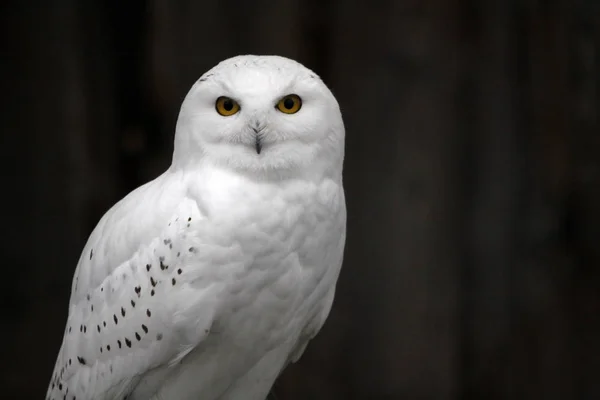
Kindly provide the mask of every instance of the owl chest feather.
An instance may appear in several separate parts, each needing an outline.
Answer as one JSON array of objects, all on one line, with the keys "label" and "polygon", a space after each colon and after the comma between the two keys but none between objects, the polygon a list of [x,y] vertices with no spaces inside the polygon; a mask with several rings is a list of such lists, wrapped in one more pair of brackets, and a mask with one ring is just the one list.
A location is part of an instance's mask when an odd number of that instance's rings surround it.
[{"label": "owl chest feather", "polygon": [[[162,398],[171,398],[173,393],[180,393],[181,387],[186,387],[196,398],[225,390],[220,380],[198,380],[199,376],[227,377],[235,382],[248,374],[246,379],[261,378],[261,385],[253,384],[256,390],[267,390],[294,351],[317,331],[329,310],[332,293],[340,268],[345,237],[345,206],[341,184],[332,180],[296,182],[277,188],[266,185],[256,185],[236,180],[225,180],[204,181],[203,189],[210,190],[210,198],[198,197],[202,211],[206,218],[201,225],[212,231],[209,248],[219,248],[222,262],[210,269],[211,273],[202,277],[208,282],[192,281],[192,285],[217,288],[213,290],[217,305],[216,317],[205,340],[189,355],[161,392]],[[242,387],[243,397],[230,394],[231,398],[251,398]],[[220,360],[212,364],[206,360]]]},{"label": "owl chest feather", "polygon": [[206,188],[211,190],[211,201],[204,201],[204,207],[214,229],[221,231],[224,245],[232,249],[231,262],[225,267],[227,279],[224,283],[221,294],[220,311],[221,319],[216,323],[215,331],[230,332],[233,341],[243,346],[245,341],[255,340],[260,337],[265,346],[273,346],[292,334],[299,333],[318,309],[317,305],[326,295],[329,288],[335,281],[342,251],[345,226],[345,212],[340,184],[331,179],[291,181],[276,185],[248,182],[234,178],[227,181],[222,175],[219,180],[208,181]]}]

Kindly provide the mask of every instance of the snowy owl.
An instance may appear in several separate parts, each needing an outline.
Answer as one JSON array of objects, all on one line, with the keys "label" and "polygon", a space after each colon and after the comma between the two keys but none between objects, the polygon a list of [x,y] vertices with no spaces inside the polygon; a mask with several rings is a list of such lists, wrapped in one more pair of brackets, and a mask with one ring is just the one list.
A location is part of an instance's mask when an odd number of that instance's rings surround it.
[{"label": "snowy owl", "polygon": [[88,239],[74,274],[65,333],[47,394],[48,399],[89,400],[122,399],[137,400],[264,400],[282,369],[299,359],[308,343],[322,327],[330,311],[342,261],[346,230],[346,210],[342,179],[345,132],[339,106],[332,93],[315,73],[293,60],[275,56],[239,56],[221,62],[195,83],[183,101],[176,126],[172,164],[161,176],[131,192],[104,215]]}]

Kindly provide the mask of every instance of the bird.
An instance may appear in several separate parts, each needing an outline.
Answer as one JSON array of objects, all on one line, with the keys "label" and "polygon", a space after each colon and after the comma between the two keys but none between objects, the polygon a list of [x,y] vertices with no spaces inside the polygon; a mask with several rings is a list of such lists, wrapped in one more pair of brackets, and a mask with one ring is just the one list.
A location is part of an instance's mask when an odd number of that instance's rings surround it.
[{"label": "bird", "polygon": [[103,215],[85,243],[73,276],[65,331],[47,392],[46,399],[90,400],[126,399],[131,400],[264,400],[284,368],[298,361],[310,340],[320,331],[330,313],[343,260],[346,235],[346,204],[343,183],[345,127],[337,99],[319,76],[296,60],[274,55],[239,55],[223,60],[196,80],[183,100],[175,126],[174,148],[170,165],[162,174],[130,192]]}]

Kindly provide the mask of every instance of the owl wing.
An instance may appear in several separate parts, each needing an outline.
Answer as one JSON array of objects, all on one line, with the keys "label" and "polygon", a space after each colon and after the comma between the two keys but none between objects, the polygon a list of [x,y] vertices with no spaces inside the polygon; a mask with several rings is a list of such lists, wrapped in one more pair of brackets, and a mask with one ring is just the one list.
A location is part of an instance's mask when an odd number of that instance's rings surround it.
[{"label": "owl wing", "polygon": [[186,284],[191,279],[186,274],[202,274],[208,263],[202,264],[195,257],[199,243],[195,227],[202,225],[202,215],[195,201],[185,198],[185,190],[177,185],[167,185],[159,179],[136,190],[108,211],[91,235],[83,251],[74,276],[68,318],[64,336],[47,393],[47,399],[95,400],[125,398],[135,387],[144,374],[157,367],[175,363],[198,345],[207,336],[214,318],[214,298],[208,288],[202,289]]}]

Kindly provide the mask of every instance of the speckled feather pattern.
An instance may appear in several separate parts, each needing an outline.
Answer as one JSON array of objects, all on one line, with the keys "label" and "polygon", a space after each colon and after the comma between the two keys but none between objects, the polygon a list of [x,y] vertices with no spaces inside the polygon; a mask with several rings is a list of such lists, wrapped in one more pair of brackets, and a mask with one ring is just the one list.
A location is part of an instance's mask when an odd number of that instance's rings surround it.
[{"label": "speckled feather pattern", "polygon": [[345,238],[346,211],[340,169],[319,171],[278,180],[260,179],[220,165],[205,163],[183,168],[174,164],[164,174],[129,194],[106,213],[88,239],[74,274],[68,320],[46,398],[78,400],[98,399],[263,400],[283,368],[300,357],[309,340],[317,334],[329,314],[341,265]]}]

